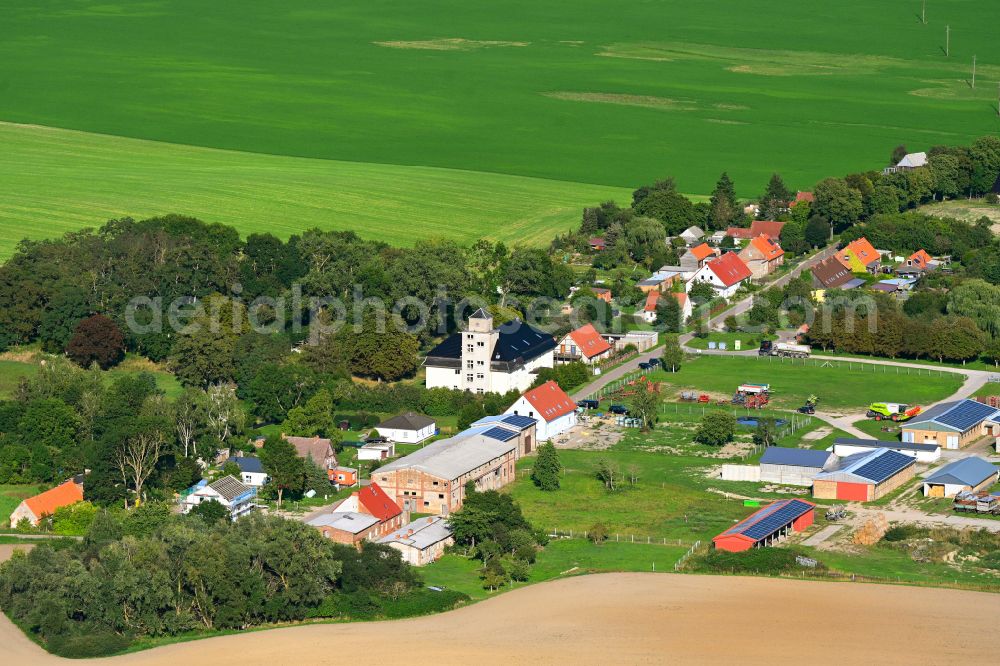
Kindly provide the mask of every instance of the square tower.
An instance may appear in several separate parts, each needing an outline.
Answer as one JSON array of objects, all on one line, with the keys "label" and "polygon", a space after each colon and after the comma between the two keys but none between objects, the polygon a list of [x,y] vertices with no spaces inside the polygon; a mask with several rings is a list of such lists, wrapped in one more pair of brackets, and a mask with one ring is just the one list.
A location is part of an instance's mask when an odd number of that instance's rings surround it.
[{"label": "square tower", "polygon": [[460,373],[462,389],[477,393],[484,393],[491,391],[491,357],[499,336],[499,332],[493,328],[493,318],[488,312],[481,308],[469,318],[467,331],[462,334],[462,360]]}]

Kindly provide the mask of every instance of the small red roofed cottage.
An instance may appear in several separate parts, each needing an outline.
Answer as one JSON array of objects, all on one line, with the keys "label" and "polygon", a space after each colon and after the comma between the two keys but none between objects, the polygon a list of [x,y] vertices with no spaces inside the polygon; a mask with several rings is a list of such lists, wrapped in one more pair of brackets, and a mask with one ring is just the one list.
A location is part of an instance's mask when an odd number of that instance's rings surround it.
[{"label": "small red roofed cottage", "polygon": [[70,479],[58,486],[22,501],[10,516],[10,527],[15,527],[23,520],[27,520],[32,526],[37,527],[39,523],[44,517],[53,515],[56,509],[74,504],[83,500],[83,486]]},{"label": "small red roofed cottage", "polygon": [[612,350],[611,346],[600,334],[592,324],[587,324],[567,334],[560,342],[558,348],[558,355],[567,360],[578,360],[588,364],[596,363],[609,356]]},{"label": "small red roofed cottage", "polygon": [[523,394],[505,413],[526,416],[536,421],[536,441],[547,441],[566,432],[577,424],[576,404],[555,381],[549,380],[540,386]]},{"label": "small red roofed cottage", "polygon": [[751,270],[735,252],[728,252],[720,257],[706,263],[704,267],[698,270],[687,285],[688,293],[694,285],[700,282],[705,282],[711,285],[722,298],[730,298],[735,294],[741,284],[752,277]]}]

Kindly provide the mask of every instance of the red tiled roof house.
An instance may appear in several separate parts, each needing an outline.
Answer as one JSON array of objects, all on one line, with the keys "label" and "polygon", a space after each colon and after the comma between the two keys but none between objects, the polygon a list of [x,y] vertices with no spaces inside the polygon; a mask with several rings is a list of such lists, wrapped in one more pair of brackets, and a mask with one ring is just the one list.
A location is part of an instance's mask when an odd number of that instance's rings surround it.
[{"label": "red tiled roof house", "polygon": [[577,424],[576,404],[555,381],[550,380],[538,387],[523,394],[505,413],[529,417],[536,420],[536,441],[546,441],[564,433]]},{"label": "red tiled roof house", "polygon": [[386,494],[378,484],[374,482],[333,506],[333,511],[315,516],[306,523],[317,529],[327,538],[339,543],[359,545],[364,540],[378,540],[403,526],[409,520],[408,516],[393,499]]},{"label": "red tiled roof house", "polygon": [[707,263],[695,273],[694,277],[687,285],[688,293],[694,285],[700,282],[705,282],[711,285],[722,298],[730,298],[735,294],[741,284],[752,277],[751,270],[736,253],[732,252],[727,253]]},{"label": "red tiled roof house", "polygon": [[558,356],[568,360],[578,360],[588,364],[596,363],[609,356],[612,351],[612,347],[600,334],[592,324],[587,324],[563,336],[558,347]]}]

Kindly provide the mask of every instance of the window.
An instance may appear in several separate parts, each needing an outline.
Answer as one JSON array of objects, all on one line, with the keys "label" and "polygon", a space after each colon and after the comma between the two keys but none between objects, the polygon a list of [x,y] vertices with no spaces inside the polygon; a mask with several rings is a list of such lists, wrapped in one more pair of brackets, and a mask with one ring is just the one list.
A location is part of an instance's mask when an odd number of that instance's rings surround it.
[{"label": "window", "polygon": [[471,340],[475,337],[471,334],[467,334],[466,337],[469,340]]},{"label": "window", "polygon": [[475,363],[479,366],[483,366],[485,365],[484,361],[480,360]]},{"label": "window", "polygon": [[438,494],[438,498],[440,499],[444,499],[444,494]]},{"label": "window", "polygon": [[482,373],[477,373],[477,379],[481,379],[480,380],[484,379],[484,374]]},{"label": "window", "polygon": [[474,378],[474,376],[473,374],[469,374],[465,377],[468,382],[472,382]]},{"label": "window", "polygon": [[477,393],[482,394],[484,393],[484,389],[480,387],[481,388],[477,388]]},{"label": "window", "polygon": [[429,506],[429,501],[425,500],[423,502],[424,507],[425,506]]},{"label": "window", "polygon": [[469,352],[473,352],[474,350],[474,346],[470,344],[468,345],[467,346],[467,351]]},{"label": "window", "polygon": [[468,360],[470,361],[467,361],[467,367],[468,369],[472,369],[474,367],[474,363],[472,360]]},{"label": "window", "polygon": [[478,341],[476,346],[483,347],[485,346],[485,342],[481,341]]},{"label": "window", "polygon": [[434,486],[438,486],[439,484],[439,482],[437,481],[433,481],[432,484]]}]

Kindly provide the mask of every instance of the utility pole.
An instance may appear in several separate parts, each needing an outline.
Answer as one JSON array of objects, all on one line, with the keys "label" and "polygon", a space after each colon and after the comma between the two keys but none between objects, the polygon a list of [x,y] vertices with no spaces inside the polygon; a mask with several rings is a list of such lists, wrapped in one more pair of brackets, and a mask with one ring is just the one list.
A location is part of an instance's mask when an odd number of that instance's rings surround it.
[{"label": "utility pole", "polygon": [[972,74],[971,85],[972,89],[975,89],[976,66],[976,57],[974,54],[973,59],[972,70]]},{"label": "utility pole", "polygon": [[950,24],[946,28],[946,57],[950,56]]},{"label": "utility pole", "polygon": [[926,0],[922,0],[922,12],[921,16],[923,25],[926,25]]}]

